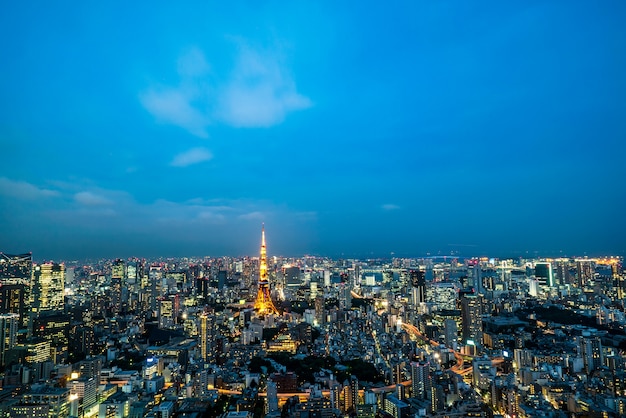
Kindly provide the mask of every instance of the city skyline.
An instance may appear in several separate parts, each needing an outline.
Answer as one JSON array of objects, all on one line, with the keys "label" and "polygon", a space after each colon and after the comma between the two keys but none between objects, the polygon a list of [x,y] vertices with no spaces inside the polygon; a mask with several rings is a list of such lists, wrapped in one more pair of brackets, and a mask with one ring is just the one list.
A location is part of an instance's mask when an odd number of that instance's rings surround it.
[{"label": "city skyline", "polygon": [[113,5],[37,8],[13,3],[0,18],[1,51],[6,58],[0,72],[0,246],[8,254],[31,252],[38,259],[252,255],[258,252],[257,231],[263,221],[269,230],[271,254],[289,256],[309,254],[332,257],[418,257],[430,254],[505,257],[626,255],[624,164],[626,74],[626,6],[620,2],[556,2],[468,5],[454,3],[377,5],[366,8],[323,2],[286,4],[269,2],[262,5],[197,3],[184,8],[167,5]]}]

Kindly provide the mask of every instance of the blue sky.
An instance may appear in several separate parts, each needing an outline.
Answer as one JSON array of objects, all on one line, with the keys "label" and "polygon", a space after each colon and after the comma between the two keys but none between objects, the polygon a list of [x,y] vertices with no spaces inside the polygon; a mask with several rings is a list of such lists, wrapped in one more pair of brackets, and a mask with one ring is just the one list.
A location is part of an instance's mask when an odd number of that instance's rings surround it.
[{"label": "blue sky", "polygon": [[170,2],[74,2],[4,5],[0,18],[0,250],[9,253],[33,251],[35,259],[56,258],[256,254],[259,246],[261,223],[265,221],[269,254],[315,254],[334,256],[411,256],[457,252],[462,255],[583,254],[626,254],[626,169],[624,164],[626,131],[626,7],[622,1],[584,2],[396,2],[392,4],[351,2],[202,2],[176,5]]}]

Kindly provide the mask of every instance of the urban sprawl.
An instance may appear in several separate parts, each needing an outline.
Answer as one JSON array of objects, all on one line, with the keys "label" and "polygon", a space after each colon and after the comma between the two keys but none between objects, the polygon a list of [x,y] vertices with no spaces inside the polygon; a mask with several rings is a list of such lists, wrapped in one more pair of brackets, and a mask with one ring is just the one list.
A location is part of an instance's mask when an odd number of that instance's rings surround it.
[{"label": "urban sprawl", "polygon": [[259,255],[251,257],[210,257],[148,260],[135,258],[81,262],[37,262],[34,254],[0,254],[0,410],[2,417],[33,418],[316,417],[626,417],[625,325],[626,278],[620,257],[506,258],[448,256],[357,260],[309,256],[286,258],[268,255],[263,230]]}]

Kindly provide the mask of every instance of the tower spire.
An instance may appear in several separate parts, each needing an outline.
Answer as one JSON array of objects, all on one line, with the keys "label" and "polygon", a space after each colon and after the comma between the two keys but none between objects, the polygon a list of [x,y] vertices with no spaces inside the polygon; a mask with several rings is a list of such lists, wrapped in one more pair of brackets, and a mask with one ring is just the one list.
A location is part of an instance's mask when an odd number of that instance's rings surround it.
[{"label": "tower spire", "polygon": [[258,311],[259,315],[272,314],[278,314],[278,311],[271,300],[268,275],[267,270],[267,258],[265,236],[264,223],[262,226],[262,234],[259,265],[259,275],[257,297],[254,305],[254,309]]}]

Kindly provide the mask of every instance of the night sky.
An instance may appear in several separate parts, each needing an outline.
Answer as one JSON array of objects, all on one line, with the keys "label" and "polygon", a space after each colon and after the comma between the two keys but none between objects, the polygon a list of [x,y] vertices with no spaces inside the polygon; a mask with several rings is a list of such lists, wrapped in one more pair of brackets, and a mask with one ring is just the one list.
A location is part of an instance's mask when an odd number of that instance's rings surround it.
[{"label": "night sky", "polygon": [[315,254],[337,257],[378,257],[444,254],[505,256],[625,254],[626,244],[626,1],[457,2],[433,1],[364,2],[205,1],[178,3],[177,2],[5,2],[0,11],[0,251],[7,253],[33,252],[35,260],[117,257],[256,255],[259,251],[261,224],[265,223],[269,256]]}]

